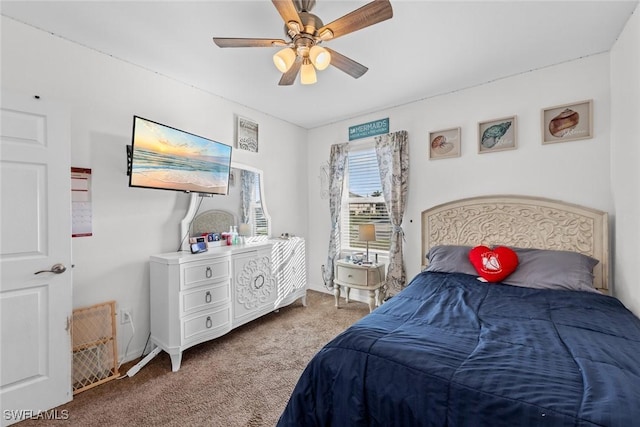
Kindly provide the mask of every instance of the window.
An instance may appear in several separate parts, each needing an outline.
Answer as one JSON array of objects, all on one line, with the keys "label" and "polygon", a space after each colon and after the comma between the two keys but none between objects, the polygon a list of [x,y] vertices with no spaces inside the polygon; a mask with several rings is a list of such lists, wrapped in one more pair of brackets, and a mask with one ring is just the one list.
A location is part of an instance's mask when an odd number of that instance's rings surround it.
[{"label": "window", "polygon": [[391,224],[384,200],[375,150],[372,142],[357,149],[351,149],[348,155],[347,164],[344,181],[343,200],[341,214],[341,249],[346,250],[355,250],[360,251],[366,249],[367,242],[358,241],[358,225],[362,224],[373,223],[376,229],[376,241],[369,242],[369,250],[388,251],[390,246]]},{"label": "window", "polygon": [[251,207],[253,212],[254,224],[253,236],[268,236],[268,225],[266,216],[264,215],[264,211],[262,205],[260,187],[260,178],[256,173],[254,191],[254,195]]}]

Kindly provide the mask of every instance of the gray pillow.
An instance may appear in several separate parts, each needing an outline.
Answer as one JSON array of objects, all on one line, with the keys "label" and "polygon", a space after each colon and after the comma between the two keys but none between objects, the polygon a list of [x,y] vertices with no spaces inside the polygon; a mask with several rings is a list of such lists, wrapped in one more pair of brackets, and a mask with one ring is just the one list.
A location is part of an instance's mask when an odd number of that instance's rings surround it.
[{"label": "gray pillow", "polygon": [[[598,292],[593,286],[593,268],[597,265],[598,260],[577,252],[510,247],[518,254],[519,264],[516,270],[501,282],[510,285],[540,289],[576,290]],[[471,246],[450,245],[439,245],[431,248],[427,256],[429,262],[425,271],[449,273],[461,273],[478,276],[477,272],[469,260],[468,256]]]},{"label": "gray pillow", "polygon": [[427,255],[428,265],[424,271],[450,273],[462,273],[477,276],[477,272],[469,260],[469,251],[473,248],[469,246],[442,245],[431,247]]},{"label": "gray pillow", "polygon": [[518,286],[540,289],[551,289],[574,290],[598,292],[593,285],[593,269],[599,261],[588,256],[576,252],[512,247],[518,256],[519,264],[517,268],[511,275],[504,279],[502,283]]}]

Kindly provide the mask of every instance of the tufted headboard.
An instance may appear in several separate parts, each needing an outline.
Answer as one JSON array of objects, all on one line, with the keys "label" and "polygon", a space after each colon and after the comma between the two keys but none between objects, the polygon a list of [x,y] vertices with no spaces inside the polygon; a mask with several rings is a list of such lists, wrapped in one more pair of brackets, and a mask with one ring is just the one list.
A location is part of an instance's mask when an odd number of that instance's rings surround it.
[{"label": "tufted headboard", "polygon": [[545,249],[575,251],[592,257],[600,261],[594,269],[594,286],[605,293],[609,293],[609,259],[608,214],[602,211],[550,199],[522,196],[503,195],[499,196],[484,196],[457,200],[433,207],[422,212],[422,262],[426,264],[426,256],[430,248],[436,245],[499,245]]},{"label": "tufted headboard", "polygon": [[219,232],[225,232],[229,231],[229,226],[238,225],[235,215],[229,212],[221,210],[208,210],[196,216],[192,221],[189,236],[198,236],[202,234],[214,231]]}]

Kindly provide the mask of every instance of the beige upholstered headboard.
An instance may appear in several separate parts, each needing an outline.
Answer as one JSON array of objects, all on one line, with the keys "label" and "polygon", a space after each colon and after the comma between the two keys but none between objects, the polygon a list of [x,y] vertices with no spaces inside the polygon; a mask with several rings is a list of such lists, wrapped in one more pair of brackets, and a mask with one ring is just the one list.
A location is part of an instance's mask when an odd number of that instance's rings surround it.
[{"label": "beige upholstered headboard", "polygon": [[594,269],[594,286],[605,293],[609,293],[609,259],[608,216],[606,212],[549,199],[523,196],[501,195],[503,196],[486,196],[463,199],[433,207],[422,212],[422,262],[426,264],[426,256],[430,248],[437,245],[501,245],[532,248],[575,251],[592,257],[600,261]]},{"label": "beige upholstered headboard", "polygon": [[190,232],[190,236],[199,236],[203,233],[216,232],[225,232],[229,231],[229,226],[238,225],[235,215],[230,212],[221,210],[208,210],[196,216],[191,223]]}]

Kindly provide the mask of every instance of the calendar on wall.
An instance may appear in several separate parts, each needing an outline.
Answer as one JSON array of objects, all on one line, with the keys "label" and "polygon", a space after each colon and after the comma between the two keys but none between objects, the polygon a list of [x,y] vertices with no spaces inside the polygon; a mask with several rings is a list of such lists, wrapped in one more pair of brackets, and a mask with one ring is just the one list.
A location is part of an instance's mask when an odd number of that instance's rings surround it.
[{"label": "calendar on wall", "polygon": [[81,237],[92,236],[92,216],[91,193],[91,169],[72,167],[71,172],[72,214],[72,237]]}]

